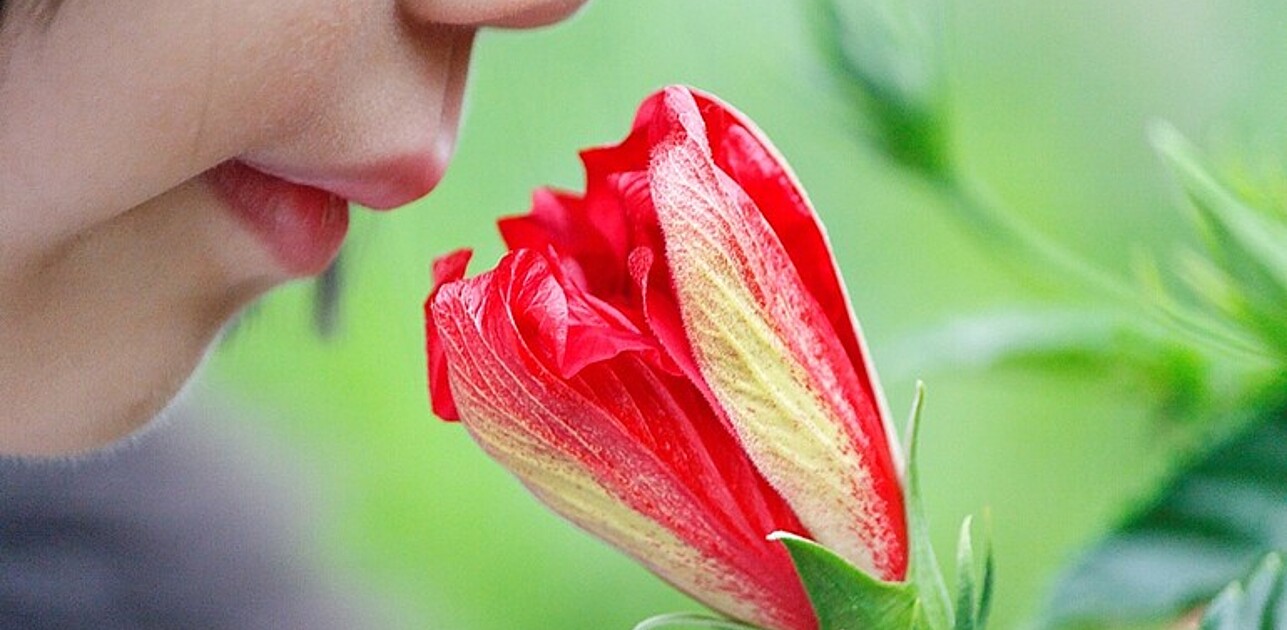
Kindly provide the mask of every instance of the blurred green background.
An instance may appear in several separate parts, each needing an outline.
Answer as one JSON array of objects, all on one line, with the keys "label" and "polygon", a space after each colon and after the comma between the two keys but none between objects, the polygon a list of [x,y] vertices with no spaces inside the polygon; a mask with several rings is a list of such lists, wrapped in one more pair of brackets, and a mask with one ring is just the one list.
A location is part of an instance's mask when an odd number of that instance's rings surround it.
[{"label": "blurred green background", "polygon": [[[530,190],[545,183],[578,190],[583,183],[576,150],[621,139],[642,97],[667,83],[686,83],[714,92],[756,119],[791,162],[825,220],[878,367],[933,363],[894,352],[934,352],[901,342],[919,331],[972,313],[1078,305],[1056,285],[1035,286],[981,249],[939,206],[943,201],[864,145],[814,46],[804,3],[775,0],[596,0],[569,23],[532,33],[487,32],[478,40],[460,145],[447,178],[430,198],[394,213],[359,217],[345,252],[345,285],[339,334],[324,342],[311,330],[311,285],[291,286],[266,299],[213,356],[197,386],[256,410],[254,427],[229,424],[305,465],[322,501],[309,547],[299,550],[376,602],[395,627],[475,630],[628,628],[650,614],[700,608],[614,551],[548,513],[469,440],[462,427],[432,418],[425,389],[421,309],[433,257],[459,247],[475,246],[480,269],[502,252],[492,221],[527,209]],[[1135,247],[1163,253],[1189,237],[1171,184],[1145,141],[1144,126],[1152,117],[1170,119],[1194,139],[1247,138],[1281,130],[1282,95],[1287,94],[1287,51],[1281,34],[1287,7],[1262,0],[1085,0],[1073,3],[978,0],[953,4],[949,42],[958,148],[968,169],[1040,230],[1123,276]],[[1160,479],[1181,442],[1153,413],[1157,393],[1119,374],[1067,367],[930,372],[886,369],[884,383],[893,412],[903,417],[917,376],[929,382],[924,438],[924,485],[940,555],[950,559],[959,519],[986,506],[991,510],[999,569],[996,627],[1015,627],[1035,611],[1045,582],[1069,555]]]}]

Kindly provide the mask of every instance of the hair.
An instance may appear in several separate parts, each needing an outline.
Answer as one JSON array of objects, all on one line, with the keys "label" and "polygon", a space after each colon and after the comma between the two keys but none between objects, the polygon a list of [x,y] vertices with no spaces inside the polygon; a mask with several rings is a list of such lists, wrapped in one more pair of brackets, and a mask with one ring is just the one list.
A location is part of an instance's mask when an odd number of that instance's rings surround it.
[{"label": "hair", "polygon": [[10,14],[20,11],[25,11],[33,17],[36,24],[42,28],[47,29],[52,23],[66,0],[0,0],[0,27],[4,26],[11,16]]},{"label": "hair", "polygon": [[315,282],[313,310],[313,325],[318,334],[324,339],[330,338],[334,335],[339,324],[339,316],[341,287],[343,278],[341,261],[343,254],[341,253]]}]

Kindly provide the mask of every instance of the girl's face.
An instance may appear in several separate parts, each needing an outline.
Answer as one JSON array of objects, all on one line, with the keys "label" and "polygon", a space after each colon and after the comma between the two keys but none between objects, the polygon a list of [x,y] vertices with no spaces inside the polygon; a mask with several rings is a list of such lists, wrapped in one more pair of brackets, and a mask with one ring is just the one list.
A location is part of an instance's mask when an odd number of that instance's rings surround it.
[{"label": "girl's face", "polygon": [[277,283],[321,272],[335,255],[346,230],[350,202],[377,209],[395,208],[431,192],[451,157],[474,32],[482,26],[527,27],[552,23],[573,12],[583,0],[65,0],[55,10],[44,0],[0,0],[5,6],[0,31],[0,421],[0,452],[53,453],[89,448],[120,436],[153,416],[184,383],[225,321],[249,301]]}]

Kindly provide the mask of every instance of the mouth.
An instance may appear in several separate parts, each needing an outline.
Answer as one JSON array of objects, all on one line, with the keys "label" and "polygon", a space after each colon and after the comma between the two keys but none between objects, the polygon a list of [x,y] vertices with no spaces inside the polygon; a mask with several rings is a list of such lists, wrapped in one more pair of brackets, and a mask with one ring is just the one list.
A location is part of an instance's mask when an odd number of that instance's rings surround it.
[{"label": "mouth", "polygon": [[274,176],[234,160],[219,165],[209,172],[207,178],[216,193],[233,212],[267,247],[282,268],[293,276],[309,276],[321,273],[335,257],[347,232],[349,221],[349,202],[338,194],[315,187],[296,183]]},{"label": "mouth", "polygon": [[330,168],[324,173],[293,171],[288,173],[239,158],[225,162],[210,171],[207,178],[215,191],[240,220],[265,243],[280,265],[292,276],[308,276],[320,274],[337,254],[348,229],[350,202],[375,210],[388,210],[405,205],[428,194],[442,177],[447,157],[432,153],[385,160],[377,164],[345,168]]},{"label": "mouth", "polygon": [[443,176],[446,157],[429,154],[424,157],[418,156],[387,160],[375,165],[346,168],[330,168],[326,173],[286,172],[241,159],[224,162],[210,171],[207,178],[216,192],[242,222],[266,244],[281,266],[293,276],[309,276],[321,273],[336,255],[347,232],[350,202],[375,210],[388,210],[405,205],[428,194]]}]

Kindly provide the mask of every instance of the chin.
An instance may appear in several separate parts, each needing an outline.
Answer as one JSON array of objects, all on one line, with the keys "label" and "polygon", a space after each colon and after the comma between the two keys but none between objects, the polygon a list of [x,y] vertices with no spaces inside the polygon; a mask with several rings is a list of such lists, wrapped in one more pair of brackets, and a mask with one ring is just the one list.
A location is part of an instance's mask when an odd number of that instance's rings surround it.
[{"label": "chin", "polygon": [[0,366],[0,399],[6,400],[6,414],[0,418],[0,454],[41,457],[75,456],[116,443],[151,423],[183,391],[229,323],[246,306],[276,286],[295,277],[199,183],[189,183],[79,235],[59,252],[19,294],[6,294],[0,318],[16,325],[0,326],[0,347],[16,348]]},{"label": "chin", "polygon": [[190,396],[198,377],[207,358],[218,345],[217,341],[208,345],[189,366],[176,369],[173,379],[126,407],[126,411],[115,421],[104,424],[104,432],[80,443],[52,444],[52,451],[44,454],[45,458],[72,459],[99,456],[108,456],[134,448],[139,439],[145,439],[148,433],[166,427],[177,415],[174,410],[181,408]]}]

